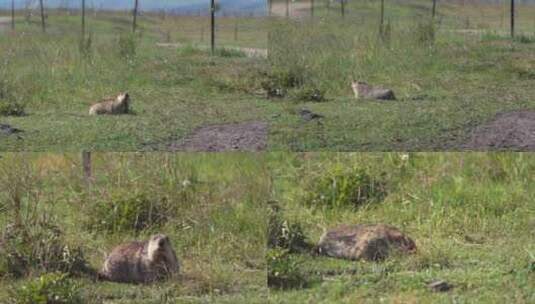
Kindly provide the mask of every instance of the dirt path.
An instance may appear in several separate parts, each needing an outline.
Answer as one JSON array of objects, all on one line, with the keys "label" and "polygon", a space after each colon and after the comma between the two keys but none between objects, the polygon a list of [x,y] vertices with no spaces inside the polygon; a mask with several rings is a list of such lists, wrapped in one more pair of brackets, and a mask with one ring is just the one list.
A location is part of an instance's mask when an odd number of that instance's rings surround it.
[{"label": "dirt path", "polygon": [[[223,48],[228,49],[234,50],[242,52],[248,57],[254,57],[267,58],[267,49],[255,48],[234,47],[232,46],[223,46]],[[160,47],[180,48],[184,46],[184,44],[178,43],[157,43],[156,45]],[[210,46],[206,45],[195,45],[193,46],[202,50],[210,50]]]},{"label": "dirt path", "polygon": [[170,144],[168,149],[173,151],[217,152],[226,151],[243,151],[256,152],[265,150],[267,146],[268,128],[268,123],[257,121],[252,122],[232,124],[210,125],[199,128],[192,133],[180,142],[175,142]]},{"label": "dirt path", "polygon": [[480,151],[494,150],[535,151],[535,111],[517,111],[498,114],[493,120],[476,128],[472,133],[471,138],[464,148],[470,150],[482,150]]},{"label": "dirt path", "polygon": [[[306,17],[310,16],[310,7],[311,9],[310,3],[304,2],[290,2],[289,9],[289,13],[291,17]],[[286,2],[278,2],[272,4],[272,16],[286,16]]]}]

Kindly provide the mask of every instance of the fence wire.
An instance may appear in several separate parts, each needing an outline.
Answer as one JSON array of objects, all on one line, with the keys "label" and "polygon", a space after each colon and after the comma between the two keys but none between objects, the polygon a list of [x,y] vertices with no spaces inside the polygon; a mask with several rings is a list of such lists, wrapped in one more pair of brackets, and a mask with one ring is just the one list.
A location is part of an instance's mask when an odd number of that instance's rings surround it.
[{"label": "fence wire", "polygon": [[[188,43],[208,43],[211,29],[210,24],[210,0],[181,1],[174,5],[172,1],[147,1],[139,0],[139,6],[136,21],[136,27],[139,32],[155,41],[169,43],[175,42]],[[268,22],[266,16],[267,12],[265,0],[220,0],[218,4],[216,14],[216,39],[220,44],[257,47],[265,47]],[[95,36],[108,35],[119,35],[133,30],[133,14],[135,1],[99,1],[85,0],[85,15],[86,31]],[[75,35],[80,32],[82,0],[43,1],[44,19],[47,33],[53,35]],[[40,1],[33,0],[21,1],[14,1],[15,9],[16,31],[40,31],[42,26]],[[0,0],[0,33],[6,20],[11,17],[11,11],[12,0]]]},{"label": "fence wire", "polygon": [[[294,19],[321,18],[343,18],[351,22],[364,24],[374,22],[380,22],[382,13],[384,22],[402,24],[422,20],[433,15],[433,2],[435,2],[435,17],[442,29],[485,30],[509,31],[511,24],[511,0],[382,0],[304,0],[300,1],[284,0],[270,0],[268,4],[268,14],[277,17],[288,17]],[[515,26],[518,31],[535,33],[535,0],[515,0]]]}]

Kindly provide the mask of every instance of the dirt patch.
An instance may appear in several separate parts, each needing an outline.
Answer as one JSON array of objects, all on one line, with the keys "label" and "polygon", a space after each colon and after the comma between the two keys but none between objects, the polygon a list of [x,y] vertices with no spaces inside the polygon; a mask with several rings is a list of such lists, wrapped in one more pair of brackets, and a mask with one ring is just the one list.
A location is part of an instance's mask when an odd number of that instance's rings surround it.
[{"label": "dirt patch", "polygon": [[9,27],[11,23],[11,18],[9,17],[0,17],[0,31],[6,30]]},{"label": "dirt patch", "polygon": [[180,142],[170,144],[169,149],[173,151],[196,151],[209,152],[232,151],[248,151],[253,152],[265,150],[267,146],[268,123],[255,121],[251,122],[234,124],[225,124],[206,126],[199,128],[192,133]]},{"label": "dirt patch", "polygon": [[471,150],[518,150],[522,151],[531,150],[535,150],[535,111],[518,111],[516,112],[511,112],[498,114],[493,121],[478,127],[474,130],[470,139],[464,148]]}]

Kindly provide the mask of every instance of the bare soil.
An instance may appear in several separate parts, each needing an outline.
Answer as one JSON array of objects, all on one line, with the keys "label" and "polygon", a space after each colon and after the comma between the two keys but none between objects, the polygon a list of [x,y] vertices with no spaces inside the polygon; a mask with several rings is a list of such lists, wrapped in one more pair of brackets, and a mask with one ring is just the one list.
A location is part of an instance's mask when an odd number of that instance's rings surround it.
[{"label": "bare soil", "polygon": [[515,112],[501,113],[496,116],[495,119],[486,124],[480,126],[474,129],[470,139],[466,144],[464,148],[470,150],[502,150],[531,151],[535,150],[535,111],[517,111]]},{"label": "bare soil", "polygon": [[265,150],[267,146],[268,128],[268,123],[257,121],[244,123],[211,125],[199,128],[192,133],[180,142],[174,142],[169,145],[169,150],[174,151],[216,152],[227,151],[243,151],[256,152]]}]

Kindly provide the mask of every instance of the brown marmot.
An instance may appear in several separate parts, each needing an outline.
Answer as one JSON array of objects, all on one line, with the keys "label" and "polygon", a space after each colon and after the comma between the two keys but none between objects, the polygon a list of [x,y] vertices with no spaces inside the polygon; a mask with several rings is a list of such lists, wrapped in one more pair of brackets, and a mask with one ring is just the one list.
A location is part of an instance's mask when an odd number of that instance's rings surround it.
[{"label": "brown marmot", "polygon": [[352,88],[356,99],[368,99],[389,100],[396,100],[395,93],[391,90],[380,87],[372,86],[366,83],[367,82],[358,81],[356,82],[352,82]]},{"label": "brown marmot", "polygon": [[98,115],[107,114],[112,115],[125,114],[129,113],[129,108],[130,98],[129,94],[125,92],[120,94],[114,98],[108,98],[98,103],[91,106],[89,111],[89,115]]},{"label": "brown marmot", "polygon": [[321,237],[316,249],[318,254],[339,258],[354,260],[362,259],[373,261],[385,259],[393,249],[403,253],[410,253],[416,251],[416,246],[414,241],[392,226],[382,224],[370,225],[362,224],[360,225],[343,225],[327,231]]},{"label": "brown marmot", "polygon": [[165,279],[179,272],[179,264],[169,239],[166,235],[160,234],[152,236],[148,241],[136,241],[120,245],[112,250],[112,251],[105,261],[102,269],[99,274],[100,279],[118,282],[129,283],[150,283],[156,281]]}]

